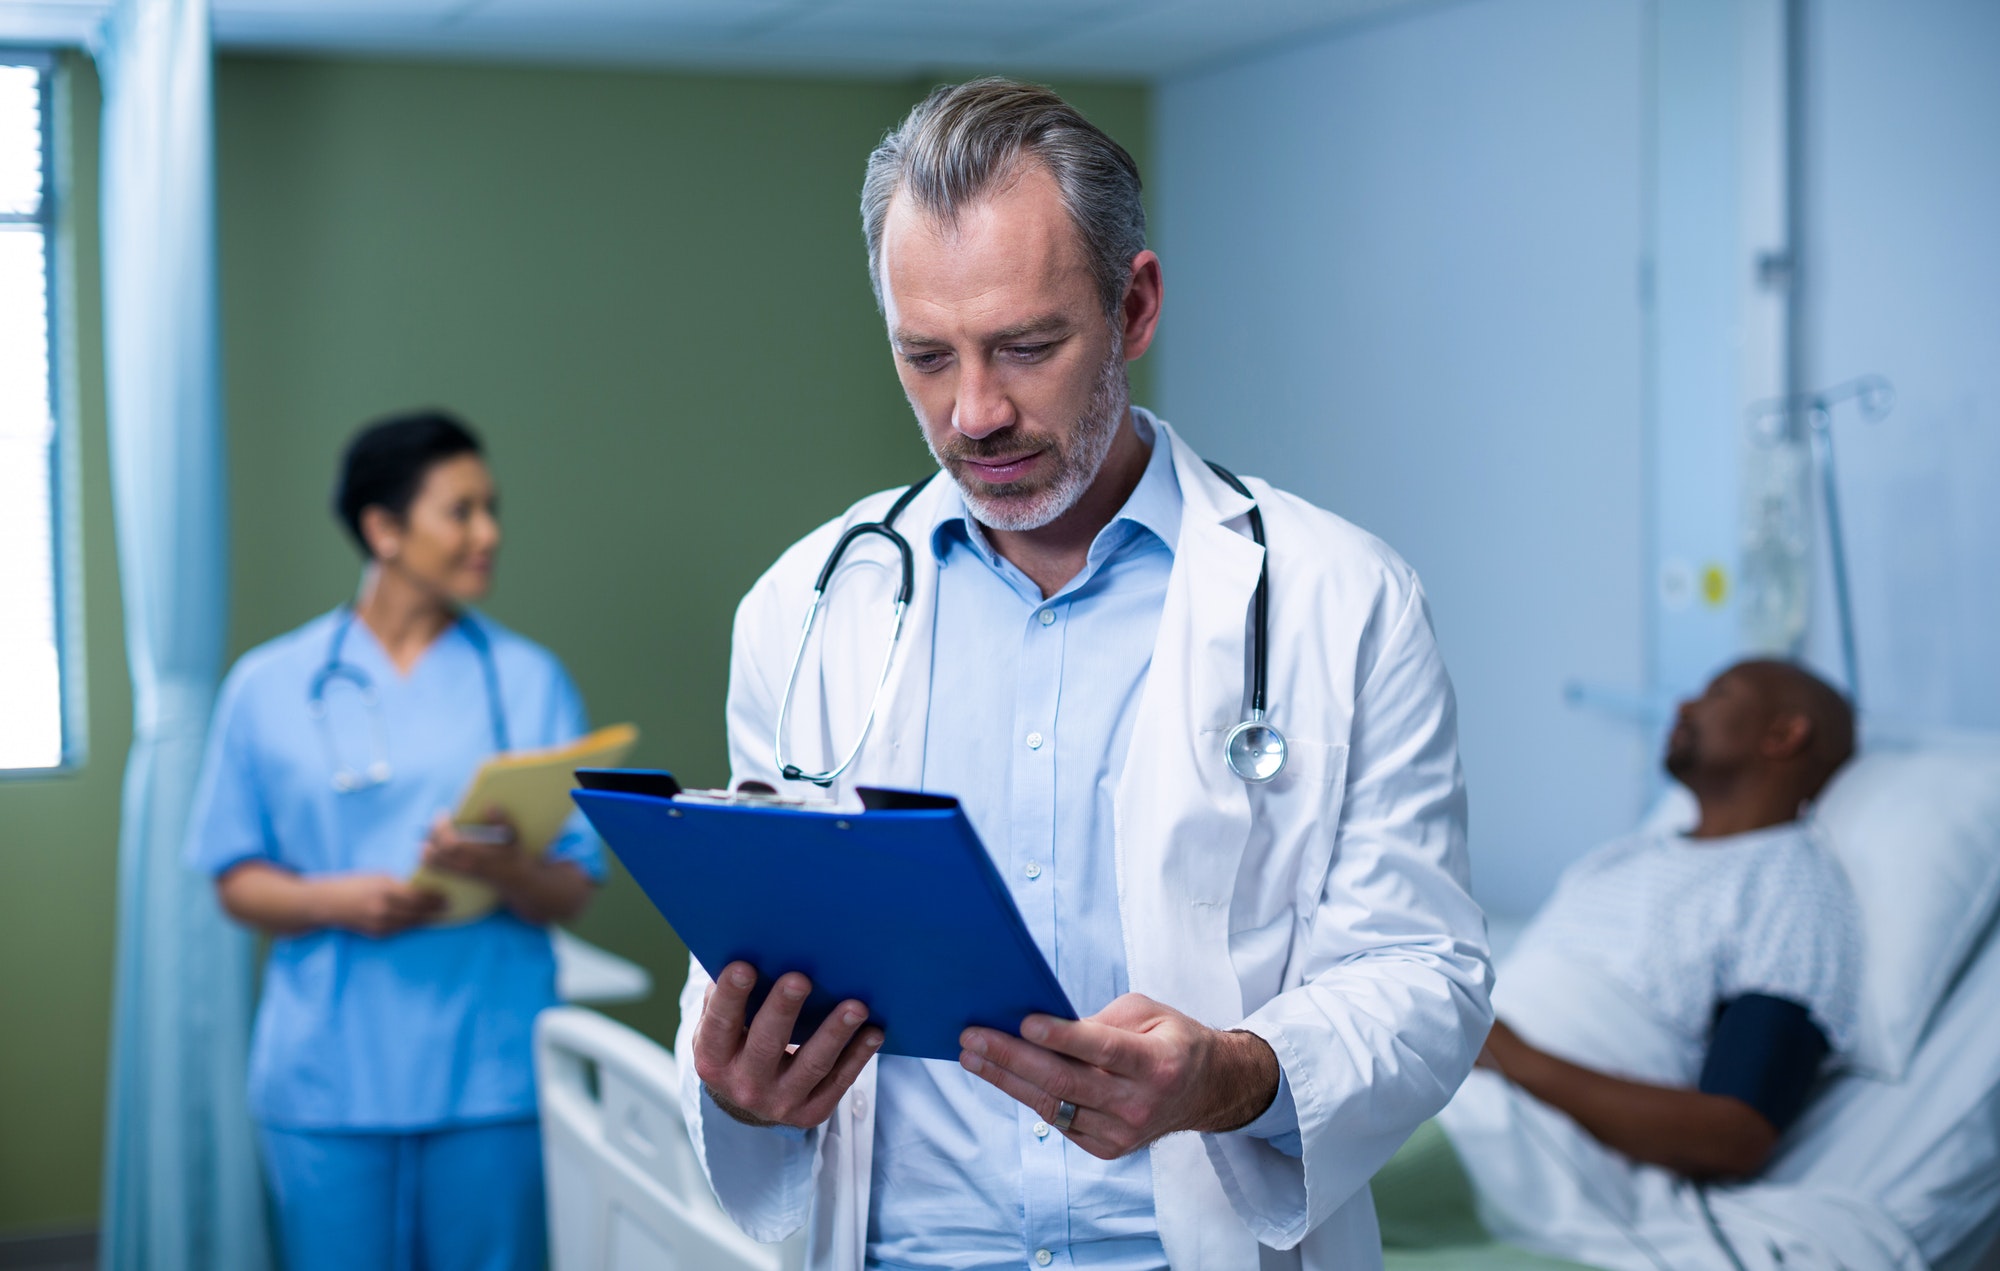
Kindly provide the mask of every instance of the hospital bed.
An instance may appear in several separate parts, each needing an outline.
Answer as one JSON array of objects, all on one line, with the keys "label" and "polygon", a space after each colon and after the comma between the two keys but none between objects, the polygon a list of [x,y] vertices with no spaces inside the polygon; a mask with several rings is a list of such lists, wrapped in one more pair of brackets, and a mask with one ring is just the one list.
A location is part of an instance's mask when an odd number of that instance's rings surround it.
[{"label": "hospital bed", "polygon": [[[1807,1264],[1861,1270],[2000,1271],[2000,929],[2000,739],[1963,739],[1913,748],[1876,746],[1843,772],[1815,809],[1815,818],[1855,884],[1866,944],[1861,1039],[1849,1068],[1832,1075],[1764,1173],[1752,1183],[1708,1191],[1725,1230],[1739,1243],[1792,1242],[1808,1250]],[[1470,1184],[1439,1129],[1422,1129],[1376,1181],[1390,1271],[1521,1268],[1547,1271],[1579,1265],[1492,1240],[1480,1225]],[[1671,825],[1691,822],[1692,805],[1682,791],[1664,802],[1649,820]],[[1754,1249],[1742,1261],[1761,1265]],[[1626,1265],[1648,1265],[1635,1253]]]},{"label": "hospital bed", "polygon": [[721,1210],[696,1159],[681,1113],[678,1068],[674,1055],[644,1036],[593,1011],[565,1006],[544,1011],[537,1019],[535,1048],[546,1174],[552,1271],[795,1271],[804,1264],[803,1236],[779,1245],[760,1244],[742,1233]]}]

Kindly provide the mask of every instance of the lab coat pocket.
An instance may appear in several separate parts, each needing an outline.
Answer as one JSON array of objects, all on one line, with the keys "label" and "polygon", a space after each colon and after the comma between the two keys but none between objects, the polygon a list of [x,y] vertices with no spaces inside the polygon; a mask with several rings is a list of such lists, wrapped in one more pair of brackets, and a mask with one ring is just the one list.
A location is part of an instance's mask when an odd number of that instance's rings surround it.
[{"label": "lab coat pocket", "polygon": [[1345,776],[1347,747],[1292,738],[1285,770],[1268,785],[1251,788],[1253,826],[1231,913],[1230,950],[1245,1011],[1253,1011],[1285,988],[1294,948],[1307,937],[1331,855]]},{"label": "lab coat pocket", "polygon": [[1349,749],[1348,745],[1307,743],[1318,752],[1317,778],[1313,787],[1316,794],[1301,813],[1299,859],[1295,876],[1299,939],[1303,939],[1310,932],[1334,857],[1346,783]]},{"label": "lab coat pocket", "polygon": [[1285,769],[1269,783],[1250,787],[1252,827],[1239,875],[1231,919],[1232,934],[1277,923],[1282,919],[1310,914],[1330,861],[1346,774],[1347,746],[1292,737],[1289,741]]}]

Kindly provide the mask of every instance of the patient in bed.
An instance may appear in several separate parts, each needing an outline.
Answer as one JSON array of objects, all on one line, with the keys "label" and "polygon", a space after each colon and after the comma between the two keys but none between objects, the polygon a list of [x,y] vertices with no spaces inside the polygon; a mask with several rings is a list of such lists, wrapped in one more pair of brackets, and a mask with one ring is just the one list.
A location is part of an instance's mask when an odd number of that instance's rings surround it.
[{"label": "patient in bed", "polygon": [[[1856,908],[1841,867],[1798,818],[1854,750],[1853,714],[1840,695],[1813,675],[1786,662],[1752,661],[1733,666],[1681,707],[1666,747],[1665,766],[1697,799],[1700,818],[1690,832],[1648,831],[1606,845],[1570,868],[1512,956],[1495,1002],[1500,1015],[1479,1061],[1625,1158],[1696,1180],[1744,1178],[1758,1173],[1782,1133],[1801,1113],[1827,1060],[1846,1048],[1856,1020],[1860,952]],[[1586,965],[1605,998],[1628,998],[1578,1026],[1577,967]],[[1536,977],[1572,1000],[1543,1002]],[[1519,1000],[1522,1018],[1509,1018],[1509,997]]]},{"label": "patient in bed", "polygon": [[[1603,846],[1573,866],[1497,970],[1494,1026],[1477,1072],[1373,1184],[1391,1268],[1402,1267],[1397,1248],[1464,1249],[1478,1267],[1575,1265],[1643,1271],[1817,1266],[1803,1238],[1765,1232],[1722,1199],[1711,1213],[1708,1182],[1754,1177],[1813,1095],[1824,1070],[1851,1045],[1858,1017],[1860,946],[1858,909],[1842,869],[1801,815],[1854,750],[1853,713],[1839,694],[1803,669],[1778,661],[1749,661],[1730,668],[1678,711],[1664,765],[1695,796],[1700,814],[1691,829],[1648,829]],[[1477,1215],[1452,1210],[1452,1195],[1468,1199]]]}]

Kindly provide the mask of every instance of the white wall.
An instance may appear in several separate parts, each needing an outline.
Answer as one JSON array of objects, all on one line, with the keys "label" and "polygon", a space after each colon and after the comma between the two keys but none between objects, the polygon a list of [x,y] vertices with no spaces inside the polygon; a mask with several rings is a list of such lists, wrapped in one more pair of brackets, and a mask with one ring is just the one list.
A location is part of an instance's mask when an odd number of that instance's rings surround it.
[{"label": "white wall", "polygon": [[1644,243],[1644,10],[1640,0],[1477,0],[1423,11],[1161,85],[1156,94],[1153,181],[1156,241],[1165,263],[1167,306],[1156,371],[1162,412],[1214,458],[1309,496],[1387,539],[1423,573],[1459,694],[1464,755],[1471,790],[1475,889],[1487,906],[1507,914],[1532,910],[1568,860],[1633,823],[1645,791],[1652,741],[1632,725],[1566,706],[1562,687],[1573,678],[1638,691],[1646,668],[1641,262]]},{"label": "white wall", "polygon": [[[2000,729],[2000,7],[1989,0],[1826,0],[1809,9],[1807,189],[1810,195],[1806,264],[1808,365],[1816,385],[1875,370],[1890,376],[1900,395],[1893,415],[1872,426],[1841,413],[1835,425],[1852,569],[1864,706],[1906,722]],[[1826,665],[1839,665],[1829,639],[1815,642]]]}]

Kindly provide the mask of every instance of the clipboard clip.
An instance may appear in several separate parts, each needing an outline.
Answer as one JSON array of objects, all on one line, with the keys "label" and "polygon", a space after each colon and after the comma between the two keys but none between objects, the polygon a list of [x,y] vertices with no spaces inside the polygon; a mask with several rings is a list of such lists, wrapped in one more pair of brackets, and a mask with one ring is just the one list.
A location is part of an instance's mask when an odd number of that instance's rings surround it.
[{"label": "clipboard clip", "polygon": [[[723,806],[832,810],[829,799],[809,800],[782,793],[767,783],[747,779],[734,789],[684,789],[671,773],[660,769],[577,769],[577,783],[586,790],[643,795],[654,798]],[[951,811],[960,805],[956,798],[944,795],[870,787],[855,788],[865,812],[906,811]]]},{"label": "clipboard clip", "polygon": [[683,790],[676,797],[679,801],[731,806],[804,809],[827,807],[828,800],[812,800],[780,794],[775,788],[766,783],[755,781],[743,781],[734,789],[699,789]]},{"label": "clipboard clip", "polygon": [[772,786],[759,782],[744,782],[736,789],[685,789],[671,772],[664,770],[583,768],[576,771],[577,784],[587,790],[646,796],[650,798],[720,805],[805,808],[813,805],[804,800],[780,795]]}]

